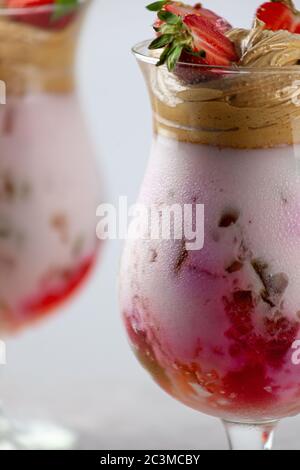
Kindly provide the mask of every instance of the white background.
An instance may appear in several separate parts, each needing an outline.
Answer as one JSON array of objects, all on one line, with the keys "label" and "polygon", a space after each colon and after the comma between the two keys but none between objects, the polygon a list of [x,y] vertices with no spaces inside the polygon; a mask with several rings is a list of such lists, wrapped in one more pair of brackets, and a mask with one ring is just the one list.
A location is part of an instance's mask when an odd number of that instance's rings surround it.
[{"label": "white background", "polygon": [[[98,269],[91,282],[65,310],[41,325],[7,342],[7,366],[1,368],[0,395],[11,415],[53,418],[78,429],[82,435],[80,447],[112,449],[121,448],[219,449],[226,448],[225,436],[221,424],[216,420],[190,410],[170,399],[155,385],[137,363],[128,347],[119,316],[117,297],[117,276],[121,243],[109,242],[106,246]],[[88,15],[82,37],[79,64],[80,86],[89,123],[95,142],[107,191],[107,202],[115,202],[119,195],[128,195],[130,202],[134,202],[146,165],[151,136],[151,115],[143,81],[130,49],[134,43],[151,36],[151,14],[144,9],[145,0],[95,0]],[[260,1],[208,0],[205,5],[225,16],[236,26],[249,27],[255,8]],[[276,444],[277,448],[300,448],[300,441],[297,436],[300,428],[300,419],[284,421],[279,430]]]}]

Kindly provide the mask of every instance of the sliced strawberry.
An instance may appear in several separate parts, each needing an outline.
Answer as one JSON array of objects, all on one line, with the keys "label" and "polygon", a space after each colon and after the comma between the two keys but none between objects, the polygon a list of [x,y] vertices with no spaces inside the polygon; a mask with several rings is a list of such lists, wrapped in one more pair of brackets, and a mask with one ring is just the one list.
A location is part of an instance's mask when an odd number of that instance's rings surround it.
[{"label": "sliced strawberry", "polygon": [[[157,64],[158,66],[166,64],[170,72],[174,70],[178,61],[190,64],[213,66],[227,66],[239,59],[233,44],[220,29],[216,22],[212,22],[211,18],[219,18],[213,12],[204,9],[199,5],[192,7],[187,6],[178,2],[164,2],[162,1],[151,4],[147,7],[150,11],[157,11],[158,21],[155,28],[157,36],[149,45],[149,50],[163,49]],[[197,69],[194,67],[192,74],[193,78]],[[198,12],[205,12],[204,15]],[[199,69],[199,74],[203,73]],[[195,13],[190,14],[191,11]]]},{"label": "sliced strawberry", "polygon": [[300,17],[290,5],[279,1],[274,1],[272,2],[267,2],[261,5],[257,10],[256,17],[260,20],[265,23],[265,29],[272,30],[272,31],[285,30],[289,31],[293,33],[300,33]]},{"label": "sliced strawberry", "polygon": [[214,65],[227,66],[238,60],[238,57],[233,43],[212,24],[208,19],[198,15],[187,15],[183,20],[183,22],[190,30],[193,40],[193,50],[197,53],[204,51],[205,59],[205,63],[209,65]]},{"label": "sliced strawberry", "polygon": [[[78,0],[67,0],[63,1],[59,0],[6,0],[6,7],[12,9],[24,9],[24,13],[20,12],[20,14],[12,14],[12,20],[28,24],[45,29],[62,29],[68,25],[73,19],[75,14],[75,10],[68,8],[76,7],[78,3]],[[65,12],[57,10],[57,16],[55,12],[55,5],[58,5],[63,8],[65,6],[69,10]],[[48,5],[50,9],[44,8],[46,9],[41,8],[39,11],[39,7],[47,7]],[[26,11],[26,9],[33,9],[33,11]],[[35,12],[34,9],[38,9]]]},{"label": "sliced strawberry", "polygon": [[211,21],[220,31],[224,33],[232,29],[232,26],[223,18],[219,16],[212,11],[208,9],[202,8],[201,4],[197,4],[193,7],[188,5],[183,4],[180,2],[172,2],[165,6],[165,10],[170,12],[183,18],[188,15],[198,15],[203,17]]},{"label": "sliced strawberry", "polygon": [[183,18],[188,15],[191,14],[196,14],[202,10],[201,4],[197,4],[193,7],[189,5],[186,5],[180,2],[171,2],[165,6],[165,10],[182,17]]},{"label": "sliced strawberry", "polygon": [[219,30],[224,33],[232,29],[232,25],[224,18],[219,16],[212,11],[211,10],[202,8],[201,11],[201,15],[212,21]]}]

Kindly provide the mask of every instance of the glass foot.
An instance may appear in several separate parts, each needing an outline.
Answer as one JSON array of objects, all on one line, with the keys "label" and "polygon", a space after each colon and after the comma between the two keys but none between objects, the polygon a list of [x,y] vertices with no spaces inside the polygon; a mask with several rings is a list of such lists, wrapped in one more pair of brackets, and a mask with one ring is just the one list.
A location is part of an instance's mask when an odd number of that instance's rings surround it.
[{"label": "glass foot", "polygon": [[72,432],[64,428],[51,423],[40,421],[32,421],[23,423],[10,421],[2,417],[0,419],[0,450],[69,450],[74,448],[77,438]]}]

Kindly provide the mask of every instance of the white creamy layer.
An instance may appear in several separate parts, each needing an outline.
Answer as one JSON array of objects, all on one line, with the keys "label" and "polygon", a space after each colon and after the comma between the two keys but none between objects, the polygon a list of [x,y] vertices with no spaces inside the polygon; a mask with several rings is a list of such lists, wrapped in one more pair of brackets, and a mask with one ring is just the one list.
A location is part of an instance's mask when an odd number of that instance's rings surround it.
[{"label": "white creamy layer", "polygon": [[[124,312],[132,313],[137,303],[148,318],[166,332],[170,344],[188,355],[193,353],[199,332],[212,344],[224,343],[224,331],[230,326],[224,314],[223,296],[229,296],[234,290],[234,279],[238,280],[238,288],[254,290],[258,295],[263,287],[261,280],[251,265],[252,260],[259,259],[268,264],[267,274],[271,276],[283,273],[288,279],[288,284],[277,306],[285,316],[296,319],[300,308],[300,146],[271,149],[249,150],[225,149],[179,142],[159,136],[154,140],[150,160],[138,202],[159,206],[177,204],[188,204],[194,202],[205,205],[205,246],[200,252],[190,252],[178,270],[178,262],[183,243],[171,241],[128,241],[124,252],[121,275],[121,301]],[[245,257],[242,271],[229,275],[225,270],[240,255]],[[222,215],[233,212],[238,214],[237,223],[225,228],[219,226]],[[270,314],[269,304],[260,303],[259,314]]]},{"label": "white creamy layer", "polygon": [[52,284],[59,283],[63,277],[63,270],[74,270],[84,258],[92,254],[96,247],[95,228],[96,223],[95,214],[96,208],[99,203],[99,180],[97,170],[94,164],[90,141],[85,129],[76,98],[71,95],[40,94],[23,98],[9,99],[7,105],[0,105],[0,304],[2,308],[0,315],[5,316],[9,308],[14,316],[22,315],[22,303],[32,296],[39,295]]}]

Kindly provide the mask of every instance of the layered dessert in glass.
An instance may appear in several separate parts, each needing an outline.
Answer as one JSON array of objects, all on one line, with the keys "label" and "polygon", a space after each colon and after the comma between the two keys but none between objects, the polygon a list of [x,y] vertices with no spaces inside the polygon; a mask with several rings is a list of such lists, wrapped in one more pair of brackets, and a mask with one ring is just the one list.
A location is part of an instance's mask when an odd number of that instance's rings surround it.
[{"label": "layered dessert in glass", "polygon": [[[95,264],[99,250],[99,242],[96,236],[96,209],[101,200],[101,185],[92,147],[75,89],[74,74],[74,64],[78,37],[86,9],[90,2],[82,0],[2,0],[0,7],[0,171],[0,341],[53,312],[83,285]],[[54,449],[69,448],[74,442],[74,435],[55,426],[31,423],[20,424],[11,423],[0,413],[0,449]]]},{"label": "layered dessert in glass", "polygon": [[[250,426],[254,431],[248,435],[248,446],[270,448],[273,424],[278,419],[300,413],[300,367],[295,354],[300,336],[300,279],[298,261],[300,250],[300,42],[298,14],[290,1],[265,3],[258,10],[252,27],[248,30],[231,27],[227,21],[201,6],[190,7],[177,2],[157,2],[148,7],[159,14],[154,26],[157,36],[155,41],[138,44],[134,50],[146,80],[153,111],[154,134],[150,160],[138,201],[148,207],[170,207],[175,204],[204,205],[204,247],[200,250],[188,250],[186,239],[170,240],[143,238],[126,241],[121,270],[121,306],[130,342],[139,360],[164,390],[188,406],[227,421]],[[241,446],[239,439],[232,447]],[[257,441],[255,435],[258,426],[259,432]]]},{"label": "layered dessert in glass", "polygon": [[0,333],[1,337],[52,311],[75,292],[86,278],[95,262],[98,250],[95,229],[95,210],[100,201],[99,178],[96,166],[93,160],[93,152],[74,88],[73,64],[77,45],[77,39],[87,2],[74,1],[65,6],[63,2],[24,1],[7,0],[2,3],[0,13],[0,78],[6,86],[6,104],[0,104]]}]

